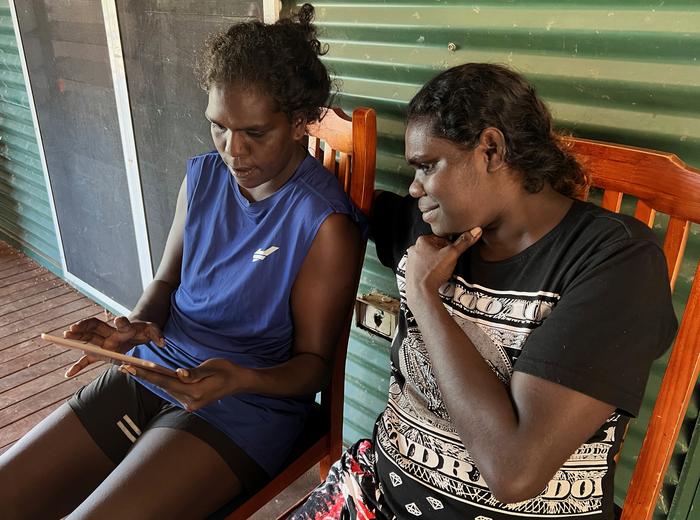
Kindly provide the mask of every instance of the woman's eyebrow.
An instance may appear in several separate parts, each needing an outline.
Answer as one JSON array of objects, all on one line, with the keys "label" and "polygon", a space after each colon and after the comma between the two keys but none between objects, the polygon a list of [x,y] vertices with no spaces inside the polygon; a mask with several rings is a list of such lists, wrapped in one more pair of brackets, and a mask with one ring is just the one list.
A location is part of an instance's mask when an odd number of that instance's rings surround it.
[{"label": "woman's eyebrow", "polygon": [[415,154],[410,157],[406,157],[406,160],[407,164],[412,165],[417,165],[421,164],[426,161],[425,160],[423,155],[419,154]]},{"label": "woman's eyebrow", "polygon": [[[260,123],[256,124],[252,124],[242,128],[237,129],[243,131],[256,131],[261,132],[269,130],[269,125],[266,123]],[[213,118],[205,111],[204,115],[207,120],[220,126],[225,126]]]}]

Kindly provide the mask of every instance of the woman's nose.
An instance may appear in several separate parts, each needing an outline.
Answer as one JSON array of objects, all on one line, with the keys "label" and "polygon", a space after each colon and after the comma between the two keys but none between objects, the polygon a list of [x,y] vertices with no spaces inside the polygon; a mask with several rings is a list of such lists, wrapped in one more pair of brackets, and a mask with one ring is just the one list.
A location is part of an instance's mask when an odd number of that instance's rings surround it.
[{"label": "woman's nose", "polygon": [[247,148],[244,137],[238,132],[229,132],[226,141],[225,151],[233,157],[244,156],[246,155]]},{"label": "woman's nose", "polygon": [[412,197],[416,198],[420,198],[421,196],[425,195],[425,191],[422,183],[419,178],[419,172],[416,172],[412,181],[409,187],[409,193]]}]

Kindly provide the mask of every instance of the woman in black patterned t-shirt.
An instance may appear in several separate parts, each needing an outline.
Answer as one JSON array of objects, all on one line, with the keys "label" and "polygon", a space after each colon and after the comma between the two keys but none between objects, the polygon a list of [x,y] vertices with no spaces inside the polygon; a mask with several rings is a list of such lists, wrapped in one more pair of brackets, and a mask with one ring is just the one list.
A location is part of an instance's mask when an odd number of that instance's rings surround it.
[{"label": "woman in black patterned t-shirt", "polygon": [[416,171],[407,198],[384,192],[375,198],[372,226],[379,259],[395,271],[401,300],[399,327],[391,349],[392,370],[387,406],[376,422],[373,439],[356,443],[333,468],[328,480],[291,517],[295,519],[330,518],[451,518],[485,520],[535,518],[614,518],[613,483],[615,461],[629,417],[637,414],[651,362],[668,347],[676,329],[663,253],[650,230],[633,218],[612,213],[574,198],[586,185],[586,175],[555,134],[548,109],[525,80],[507,68],[488,64],[467,64],[444,71],[422,88],[409,104],[405,151],[407,161]]}]

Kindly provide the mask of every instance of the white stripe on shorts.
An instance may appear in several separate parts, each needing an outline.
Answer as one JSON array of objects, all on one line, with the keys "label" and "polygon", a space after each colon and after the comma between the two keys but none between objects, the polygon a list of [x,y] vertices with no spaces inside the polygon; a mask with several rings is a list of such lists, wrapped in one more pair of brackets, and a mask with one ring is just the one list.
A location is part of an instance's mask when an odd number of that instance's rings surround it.
[{"label": "white stripe on shorts", "polygon": [[123,418],[135,433],[138,436],[140,436],[142,432],[141,431],[138,427],[128,415],[124,415]]},{"label": "white stripe on shorts", "polygon": [[133,443],[136,441],[136,437],[132,434],[122,422],[121,420],[116,423],[117,425],[127,438]]}]

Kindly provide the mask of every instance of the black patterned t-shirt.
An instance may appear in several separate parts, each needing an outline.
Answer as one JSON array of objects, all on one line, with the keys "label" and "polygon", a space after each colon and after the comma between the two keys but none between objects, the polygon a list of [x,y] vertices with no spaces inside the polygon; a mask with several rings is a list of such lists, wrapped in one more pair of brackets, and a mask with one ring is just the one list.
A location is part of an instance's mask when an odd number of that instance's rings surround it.
[{"label": "black patterned t-shirt", "polygon": [[391,375],[387,407],[377,420],[374,434],[378,479],[386,502],[398,518],[422,518],[476,520],[575,518],[613,519],[613,494],[614,458],[618,451],[629,418],[638,412],[651,362],[668,348],[677,326],[672,306],[663,254],[650,230],[632,218],[615,214],[576,200],[563,220],[543,238],[516,256],[501,262],[485,262],[471,250],[460,257],[451,280],[439,290],[443,304],[505,386],[515,369],[574,389],[617,407],[595,435],[574,452],[537,497],[519,503],[503,504],[493,496],[457,433],[442,399],[422,336],[405,299],[405,251],[422,234],[431,233],[420,217],[414,200],[384,192],[376,202],[373,235],[380,260],[395,271],[401,299],[401,314],[391,353]]}]

